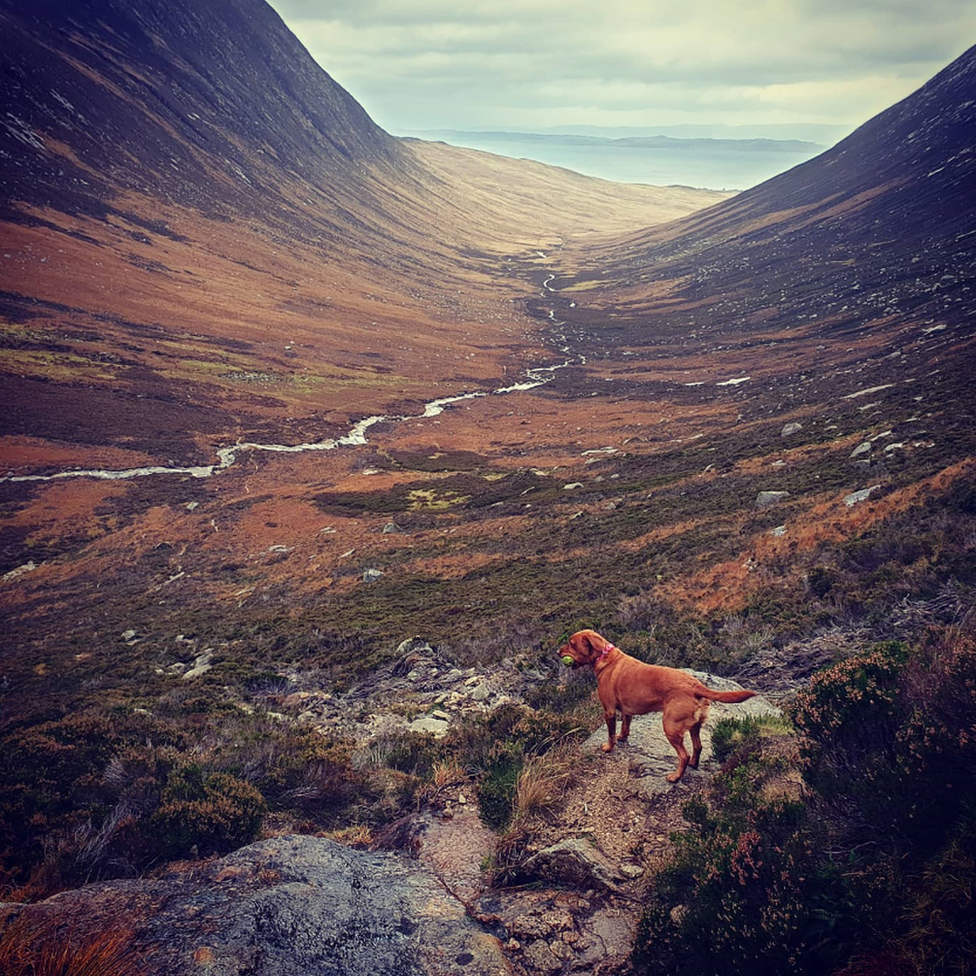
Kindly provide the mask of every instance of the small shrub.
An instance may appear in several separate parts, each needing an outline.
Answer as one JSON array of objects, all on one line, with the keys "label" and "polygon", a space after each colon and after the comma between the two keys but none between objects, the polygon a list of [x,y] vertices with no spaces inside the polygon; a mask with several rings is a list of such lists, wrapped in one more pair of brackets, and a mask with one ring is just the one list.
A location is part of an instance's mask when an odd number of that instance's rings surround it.
[{"label": "small shrub", "polygon": [[263,797],[253,786],[226,773],[207,774],[198,766],[192,765],[173,771],[162,794],[161,804],[149,820],[149,827],[161,852],[168,857],[188,856],[195,851],[200,854],[224,853],[246,844],[256,839],[266,807]]},{"label": "small shrub", "polygon": [[524,766],[524,759],[520,750],[510,744],[505,744],[498,747],[488,762],[483,776],[478,787],[478,795],[481,817],[487,825],[497,830],[505,829],[513,818],[513,807],[520,775]]},{"label": "small shrub", "polygon": [[740,718],[733,717],[720,719],[712,728],[712,745],[714,756],[723,763],[734,751],[741,750],[749,743],[753,743],[765,733],[782,734],[789,730],[789,722],[776,715],[763,715]]}]

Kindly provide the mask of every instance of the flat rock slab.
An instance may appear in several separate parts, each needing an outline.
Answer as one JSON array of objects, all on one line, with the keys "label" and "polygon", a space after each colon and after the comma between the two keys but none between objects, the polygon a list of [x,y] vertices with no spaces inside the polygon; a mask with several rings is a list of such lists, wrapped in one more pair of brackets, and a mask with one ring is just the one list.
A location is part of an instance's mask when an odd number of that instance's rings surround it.
[{"label": "flat rock slab", "polygon": [[390,976],[495,976],[512,972],[498,940],[467,915],[464,908],[428,870],[398,854],[353,851],[325,838],[291,835],[254,844],[208,865],[202,872],[155,880],[124,880],[92,884],[30,906],[0,906],[0,932],[16,915],[28,924],[61,924],[91,932],[108,929],[121,917],[134,932],[134,945],[145,954],[144,976],[180,976],[200,970],[200,959],[206,960],[206,976]]}]

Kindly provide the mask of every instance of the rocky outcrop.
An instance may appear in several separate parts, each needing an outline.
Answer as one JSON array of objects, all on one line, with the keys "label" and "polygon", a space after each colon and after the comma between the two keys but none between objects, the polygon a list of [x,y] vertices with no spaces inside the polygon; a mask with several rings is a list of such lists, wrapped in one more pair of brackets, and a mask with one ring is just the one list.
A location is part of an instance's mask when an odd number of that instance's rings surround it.
[{"label": "rocky outcrop", "polygon": [[496,938],[466,914],[464,906],[421,864],[397,854],[354,851],[325,838],[291,835],[257,843],[195,871],[154,880],[125,880],[92,884],[31,906],[0,906],[0,930],[18,916],[26,930],[47,931],[62,923],[93,933],[111,928],[120,916],[133,931],[133,945],[145,958],[142,976],[179,976],[198,971],[213,976],[363,976],[495,976],[513,972]]}]

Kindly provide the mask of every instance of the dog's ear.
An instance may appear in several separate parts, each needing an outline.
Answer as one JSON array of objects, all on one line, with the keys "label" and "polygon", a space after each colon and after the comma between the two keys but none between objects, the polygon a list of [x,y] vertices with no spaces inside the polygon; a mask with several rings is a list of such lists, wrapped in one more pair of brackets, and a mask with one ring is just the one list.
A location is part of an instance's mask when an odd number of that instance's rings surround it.
[{"label": "dog's ear", "polygon": [[580,648],[587,661],[591,661],[595,657],[599,656],[601,650],[597,646],[596,642],[593,638],[599,637],[592,631],[582,631],[579,635]]}]

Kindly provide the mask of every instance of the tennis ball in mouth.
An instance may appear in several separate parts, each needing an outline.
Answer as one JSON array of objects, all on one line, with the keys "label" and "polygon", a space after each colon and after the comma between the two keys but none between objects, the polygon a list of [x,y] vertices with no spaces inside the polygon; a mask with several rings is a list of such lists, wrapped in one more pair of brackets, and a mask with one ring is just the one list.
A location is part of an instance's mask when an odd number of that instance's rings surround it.
[{"label": "tennis ball in mouth", "polygon": [[562,662],[565,666],[572,666],[576,662],[570,655],[566,655],[561,658]]}]

